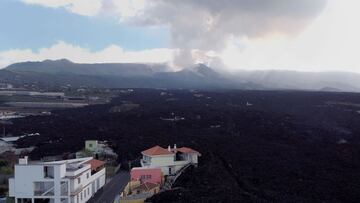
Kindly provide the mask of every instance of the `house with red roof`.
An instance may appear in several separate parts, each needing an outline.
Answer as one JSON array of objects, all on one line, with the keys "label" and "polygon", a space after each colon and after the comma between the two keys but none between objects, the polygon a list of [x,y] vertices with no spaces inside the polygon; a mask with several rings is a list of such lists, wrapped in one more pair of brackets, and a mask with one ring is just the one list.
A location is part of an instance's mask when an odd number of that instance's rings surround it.
[{"label": "house with red roof", "polygon": [[161,168],[162,173],[165,175],[174,175],[185,166],[190,164],[194,165],[198,165],[198,157],[202,155],[197,151],[193,149],[186,147],[177,148],[176,143],[172,149],[169,145],[167,149],[159,146],[155,146],[149,149],[142,151],[143,159],[142,157],[141,163],[142,167],[155,168]]},{"label": "house with red roof", "polygon": [[142,183],[149,182],[153,183],[162,184],[163,175],[161,169],[161,168],[142,167],[135,167],[133,168],[132,168],[130,173],[131,181],[139,181]]}]

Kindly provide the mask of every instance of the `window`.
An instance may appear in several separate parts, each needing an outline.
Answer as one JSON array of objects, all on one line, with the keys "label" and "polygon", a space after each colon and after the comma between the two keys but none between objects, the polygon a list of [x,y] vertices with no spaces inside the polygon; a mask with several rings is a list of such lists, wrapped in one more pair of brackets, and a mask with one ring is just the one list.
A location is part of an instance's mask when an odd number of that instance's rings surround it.
[{"label": "window", "polygon": [[32,199],[30,198],[19,198],[16,200],[20,203],[31,203],[32,201]]},{"label": "window", "polygon": [[151,179],[151,175],[146,175],[146,179]]},{"label": "window", "polygon": [[93,145],[91,144],[89,144],[89,146],[91,149]]},{"label": "window", "polygon": [[89,174],[91,173],[87,173],[87,180],[89,178]]},{"label": "window", "polygon": [[54,178],[53,176],[54,172],[54,168],[50,166],[44,166],[43,170],[44,174],[44,178]]},{"label": "window", "polygon": [[146,162],[151,162],[151,157],[147,156],[143,156],[143,160]]},{"label": "window", "polygon": [[52,201],[48,198],[35,198],[34,201],[34,203],[49,203]]},{"label": "window", "polygon": [[76,180],[78,180],[78,184],[82,183],[81,182],[81,178],[80,177]]},{"label": "window", "polygon": [[87,190],[89,196],[90,193],[90,188],[89,186]]}]

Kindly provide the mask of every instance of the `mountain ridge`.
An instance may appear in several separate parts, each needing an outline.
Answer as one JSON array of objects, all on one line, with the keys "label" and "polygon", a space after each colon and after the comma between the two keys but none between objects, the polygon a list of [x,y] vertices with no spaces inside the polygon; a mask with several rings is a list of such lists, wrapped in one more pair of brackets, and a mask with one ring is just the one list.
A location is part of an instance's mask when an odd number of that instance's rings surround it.
[{"label": "mountain ridge", "polygon": [[191,67],[177,71],[173,71],[165,64],[127,63],[75,63],[66,59],[58,60],[47,60],[39,62],[27,62],[15,63],[8,66],[0,71],[0,82],[6,82],[18,84],[25,83],[33,83],[52,86],[65,85],[69,84],[73,86],[85,86],[107,88],[176,88],[227,89],[266,90],[294,90],[344,92],[360,92],[360,74],[343,72],[306,72],[282,70],[254,71],[240,71],[230,74],[213,69],[203,64],[197,64]]}]

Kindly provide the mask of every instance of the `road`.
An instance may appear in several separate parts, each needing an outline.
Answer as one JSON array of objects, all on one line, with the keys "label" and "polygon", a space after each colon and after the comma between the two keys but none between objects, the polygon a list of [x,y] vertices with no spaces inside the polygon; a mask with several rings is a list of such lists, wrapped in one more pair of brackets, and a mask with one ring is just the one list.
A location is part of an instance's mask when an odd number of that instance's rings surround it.
[{"label": "road", "polygon": [[103,188],[96,193],[94,197],[93,197],[87,202],[92,203],[113,203],[114,200],[117,194],[118,195],[123,190],[130,179],[130,177],[129,172],[125,171],[121,171],[115,175]]}]

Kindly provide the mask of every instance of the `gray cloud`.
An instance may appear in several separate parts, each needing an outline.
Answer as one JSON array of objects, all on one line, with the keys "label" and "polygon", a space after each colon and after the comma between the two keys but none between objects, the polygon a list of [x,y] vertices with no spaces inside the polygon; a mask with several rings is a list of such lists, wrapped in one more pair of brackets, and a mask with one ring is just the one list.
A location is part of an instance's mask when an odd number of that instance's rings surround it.
[{"label": "gray cloud", "polygon": [[190,51],[196,49],[205,52],[212,50],[215,51],[220,51],[226,46],[226,42],[232,37],[240,37],[245,36],[251,38],[262,38],[274,33],[279,33],[291,36],[296,35],[308,25],[321,11],[325,6],[328,0],[154,0],[150,1],[146,1],[147,4],[143,13],[132,20],[137,23],[144,25],[166,25],[170,27],[172,35],[172,44],[174,48],[179,48],[180,50],[178,57],[174,62],[182,66],[194,63]]}]

